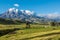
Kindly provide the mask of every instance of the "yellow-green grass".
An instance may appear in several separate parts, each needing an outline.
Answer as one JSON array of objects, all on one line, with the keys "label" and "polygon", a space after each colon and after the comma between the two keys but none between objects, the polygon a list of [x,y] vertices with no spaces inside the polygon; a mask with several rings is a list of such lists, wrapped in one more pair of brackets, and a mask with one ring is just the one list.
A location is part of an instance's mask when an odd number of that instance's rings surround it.
[{"label": "yellow-green grass", "polygon": [[[21,35],[17,33],[18,34],[8,34],[4,36],[0,37],[0,40],[32,40],[33,38],[33,40],[37,39],[41,39],[45,38],[43,39],[51,38],[57,36],[59,36],[60,38],[60,35],[58,34],[60,31],[60,30],[53,30],[55,31],[44,32],[40,32],[28,34]],[[54,33],[56,34],[53,34]]]},{"label": "yellow-green grass", "polygon": [[[54,39],[58,40],[56,39],[60,38],[60,27],[54,27],[46,25],[40,25],[36,24],[38,25],[34,24],[36,25],[31,25],[31,28],[26,29],[25,26],[27,25],[23,24],[19,24],[21,25],[0,25],[0,30],[5,30],[10,29],[19,28],[20,30],[13,31],[16,33],[9,33],[5,35],[0,37],[0,40],[47,40],[51,38],[54,40]],[[58,36],[58,37],[57,38],[57,36]]]}]

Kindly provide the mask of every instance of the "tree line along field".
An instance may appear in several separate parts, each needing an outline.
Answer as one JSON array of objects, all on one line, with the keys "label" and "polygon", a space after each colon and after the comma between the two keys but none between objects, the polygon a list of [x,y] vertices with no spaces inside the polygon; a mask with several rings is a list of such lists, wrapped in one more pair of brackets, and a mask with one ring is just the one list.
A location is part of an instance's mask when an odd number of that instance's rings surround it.
[{"label": "tree line along field", "polygon": [[13,24],[15,25],[10,24],[12,25],[6,25],[0,24],[0,40],[60,40],[60,26],[55,26],[45,25],[35,24],[31,24],[31,27],[30,28],[26,28],[26,24],[24,22],[23,24],[17,25]]}]

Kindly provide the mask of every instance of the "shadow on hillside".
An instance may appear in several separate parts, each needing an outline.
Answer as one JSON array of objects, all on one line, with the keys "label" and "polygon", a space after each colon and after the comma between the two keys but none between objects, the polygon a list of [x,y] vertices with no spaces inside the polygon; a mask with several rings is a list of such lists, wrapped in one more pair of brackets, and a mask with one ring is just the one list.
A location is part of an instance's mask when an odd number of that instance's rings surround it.
[{"label": "shadow on hillside", "polygon": [[32,39],[38,37],[44,37],[54,35],[60,34],[60,32],[56,32],[58,33],[53,33],[41,35],[36,36],[28,38],[20,39],[21,40],[27,40]]},{"label": "shadow on hillside", "polygon": [[21,29],[19,28],[13,28],[15,29],[10,29],[4,30],[0,30],[0,37],[6,35],[7,34],[11,34],[9,33],[13,34],[11,33],[15,34],[16,32],[14,31],[19,30]]}]

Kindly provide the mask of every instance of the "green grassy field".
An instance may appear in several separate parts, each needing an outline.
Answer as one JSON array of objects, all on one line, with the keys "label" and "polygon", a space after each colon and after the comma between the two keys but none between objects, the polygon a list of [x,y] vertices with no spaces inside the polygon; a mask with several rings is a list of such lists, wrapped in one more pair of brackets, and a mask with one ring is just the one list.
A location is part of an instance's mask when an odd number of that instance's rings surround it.
[{"label": "green grassy field", "polygon": [[[25,24],[15,25],[4,25],[0,24],[0,40],[60,40],[60,26],[56,27],[58,26],[53,27],[55,26],[43,25],[35,24],[31,24],[31,28],[26,29],[25,27],[26,25]],[[2,32],[2,33],[1,34],[1,32]]]}]

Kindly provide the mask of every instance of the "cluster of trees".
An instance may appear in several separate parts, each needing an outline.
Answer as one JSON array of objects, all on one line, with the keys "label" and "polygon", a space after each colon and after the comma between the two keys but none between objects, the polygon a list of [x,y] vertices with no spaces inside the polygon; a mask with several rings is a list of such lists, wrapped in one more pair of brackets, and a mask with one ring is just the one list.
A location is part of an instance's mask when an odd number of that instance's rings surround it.
[{"label": "cluster of trees", "polygon": [[50,22],[50,24],[48,25],[55,26],[59,26],[60,24],[60,22]]}]

